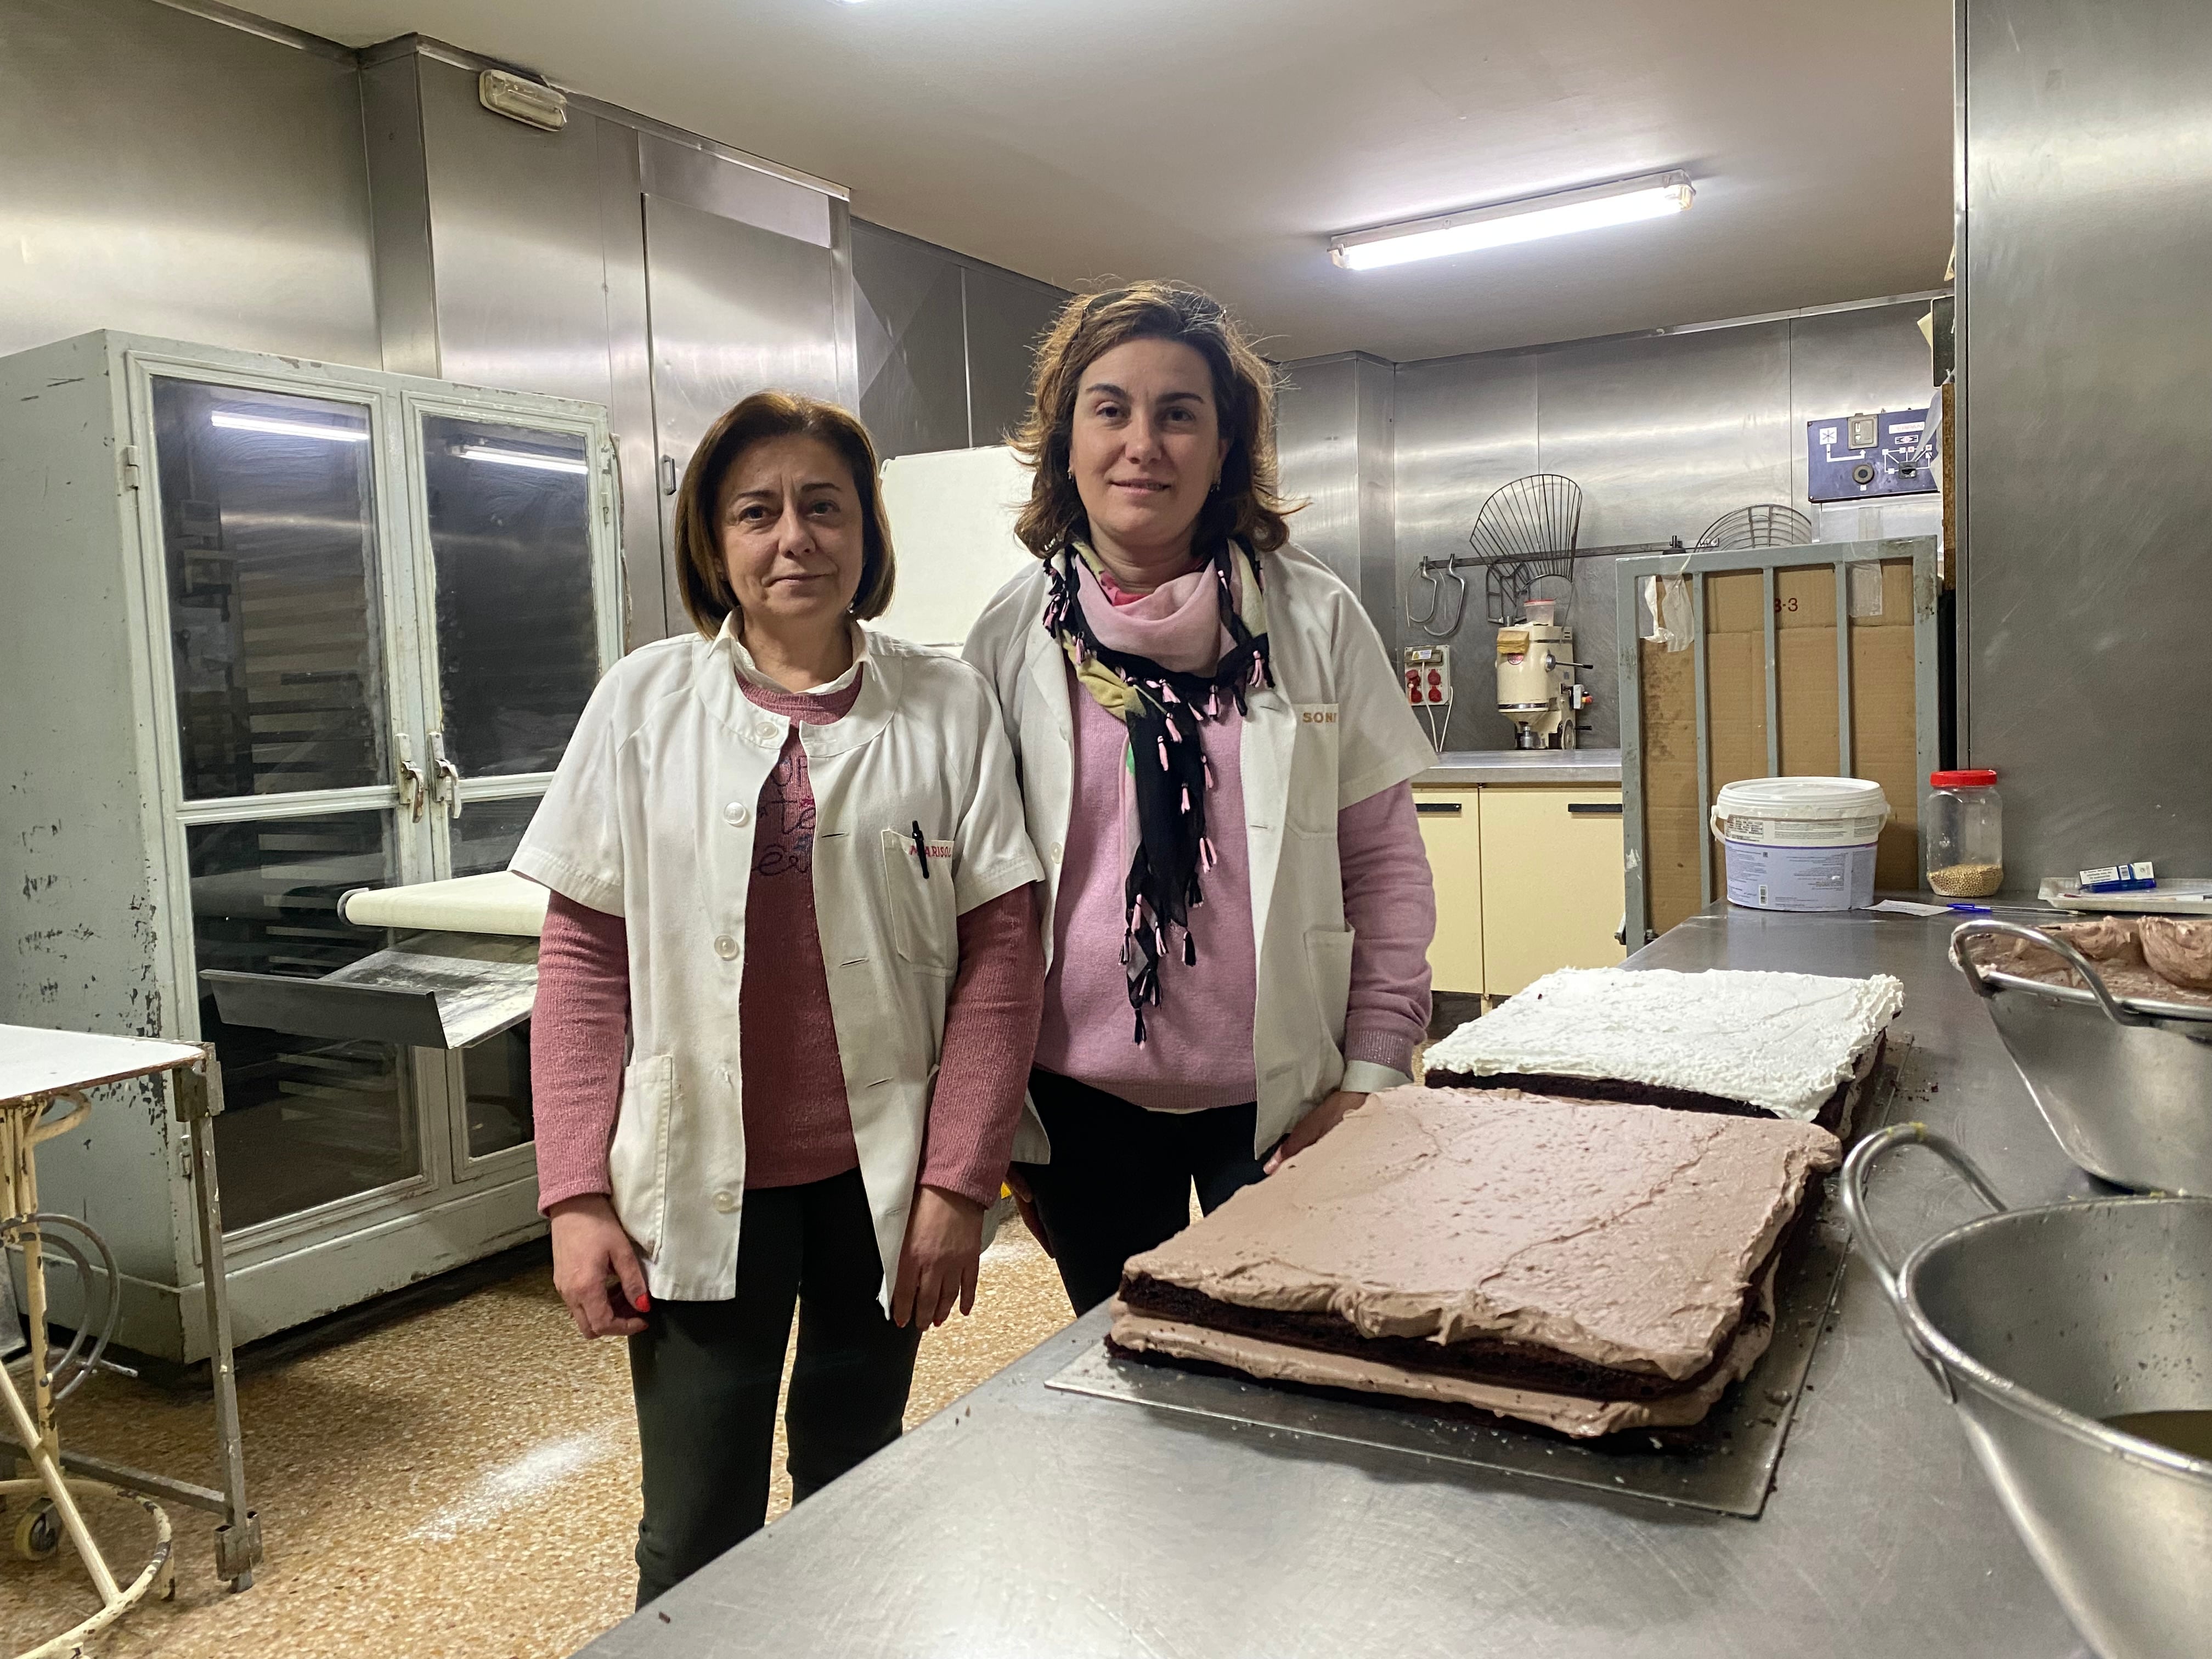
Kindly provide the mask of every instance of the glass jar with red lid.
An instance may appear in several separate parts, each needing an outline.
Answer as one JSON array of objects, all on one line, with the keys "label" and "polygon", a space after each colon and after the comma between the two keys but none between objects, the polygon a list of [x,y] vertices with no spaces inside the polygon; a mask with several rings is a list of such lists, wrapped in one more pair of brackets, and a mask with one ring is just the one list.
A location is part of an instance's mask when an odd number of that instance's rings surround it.
[{"label": "glass jar with red lid", "polygon": [[1926,805],[1926,879],[1935,894],[1948,898],[1978,898],[1996,894],[2002,885],[2002,811],[1995,769],[1940,770],[1930,775],[1931,793]]}]

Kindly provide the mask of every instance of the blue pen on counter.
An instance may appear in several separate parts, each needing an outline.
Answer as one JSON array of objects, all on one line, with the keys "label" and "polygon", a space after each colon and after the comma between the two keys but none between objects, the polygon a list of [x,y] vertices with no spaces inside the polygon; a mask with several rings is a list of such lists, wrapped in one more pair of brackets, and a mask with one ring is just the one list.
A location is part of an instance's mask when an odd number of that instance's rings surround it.
[{"label": "blue pen on counter", "polygon": [[912,837],[924,880],[930,878],[927,843],[922,830],[917,818],[912,823]]},{"label": "blue pen on counter", "polygon": [[1984,915],[1991,914],[1991,906],[1962,902],[1950,903],[1946,907],[1950,912],[1977,915]]}]

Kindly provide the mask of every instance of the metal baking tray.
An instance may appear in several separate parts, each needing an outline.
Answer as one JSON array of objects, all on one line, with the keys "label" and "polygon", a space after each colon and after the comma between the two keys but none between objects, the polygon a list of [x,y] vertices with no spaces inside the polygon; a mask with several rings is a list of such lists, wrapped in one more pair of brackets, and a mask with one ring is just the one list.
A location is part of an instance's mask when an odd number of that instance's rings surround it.
[{"label": "metal baking tray", "polygon": [[[1417,1407],[1375,1405],[1339,1392],[1268,1383],[1116,1358],[1102,1345],[1087,1351],[1047,1382],[1055,1389],[1412,1455],[1434,1464],[1477,1467],[1748,1518],[1762,1511],[1815,1347],[1829,1320],[1848,1254],[1849,1236],[1832,1176],[1814,1223],[1778,1275],[1775,1338],[1750,1375],[1726,1393],[1698,1431],[1630,1431],[1595,1442],[1578,1442],[1516,1425],[1506,1419],[1480,1420],[1431,1414]],[[1855,1115],[1861,1133],[1885,1125],[1913,1057],[1909,1039],[1893,1036]]]}]

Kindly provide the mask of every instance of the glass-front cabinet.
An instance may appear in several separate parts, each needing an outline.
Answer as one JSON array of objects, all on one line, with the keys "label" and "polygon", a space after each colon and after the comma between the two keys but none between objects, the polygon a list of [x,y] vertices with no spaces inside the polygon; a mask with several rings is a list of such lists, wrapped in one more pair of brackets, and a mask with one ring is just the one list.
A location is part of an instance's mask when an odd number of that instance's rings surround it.
[{"label": "glass-front cabinet", "polygon": [[[595,682],[623,647],[612,449],[601,409],[563,400],[103,334],[0,361],[0,392],[35,383],[55,353],[98,362],[115,477],[125,625],[78,667],[127,684],[134,720],[117,742],[131,754],[147,870],[142,947],[168,996],[135,998],[122,1018],[70,1019],[52,1006],[0,1014],[20,1023],[146,1030],[216,1044],[227,1095],[216,1139],[243,1340],[513,1241],[535,1225],[527,1024],[455,1052],[225,1024],[198,975],[206,969],[319,978],[388,946],[395,936],[346,922],[338,904],[349,890],[503,869],[545,788]],[[64,615],[101,595],[87,574],[41,563],[24,599]],[[58,398],[52,422],[15,413],[0,440],[71,443]],[[29,474],[0,460],[0,515],[18,512]],[[173,1283],[190,1278],[189,1230],[178,1231]],[[68,755],[55,754],[52,784],[66,799]]]}]

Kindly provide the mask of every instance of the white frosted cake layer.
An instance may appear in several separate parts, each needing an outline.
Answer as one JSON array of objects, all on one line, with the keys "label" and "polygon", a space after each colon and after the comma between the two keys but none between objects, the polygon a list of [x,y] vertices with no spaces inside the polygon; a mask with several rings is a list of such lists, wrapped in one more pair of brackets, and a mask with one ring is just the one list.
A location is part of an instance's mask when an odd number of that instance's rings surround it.
[{"label": "white frosted cake layer", "polygon": [[1903,1006],[1902,983],[1893,977],[1843,978],[1774,972],[1718,970],[1689,974],[1663,969],[1565,969],[1541,977],[1486,1016],[1470,1021],[1426,1050],[1426,1074],[1556,1076],[1626,1081],[1742,1101],[1789,1118],[1809,1120],[1856,1066]]}]

